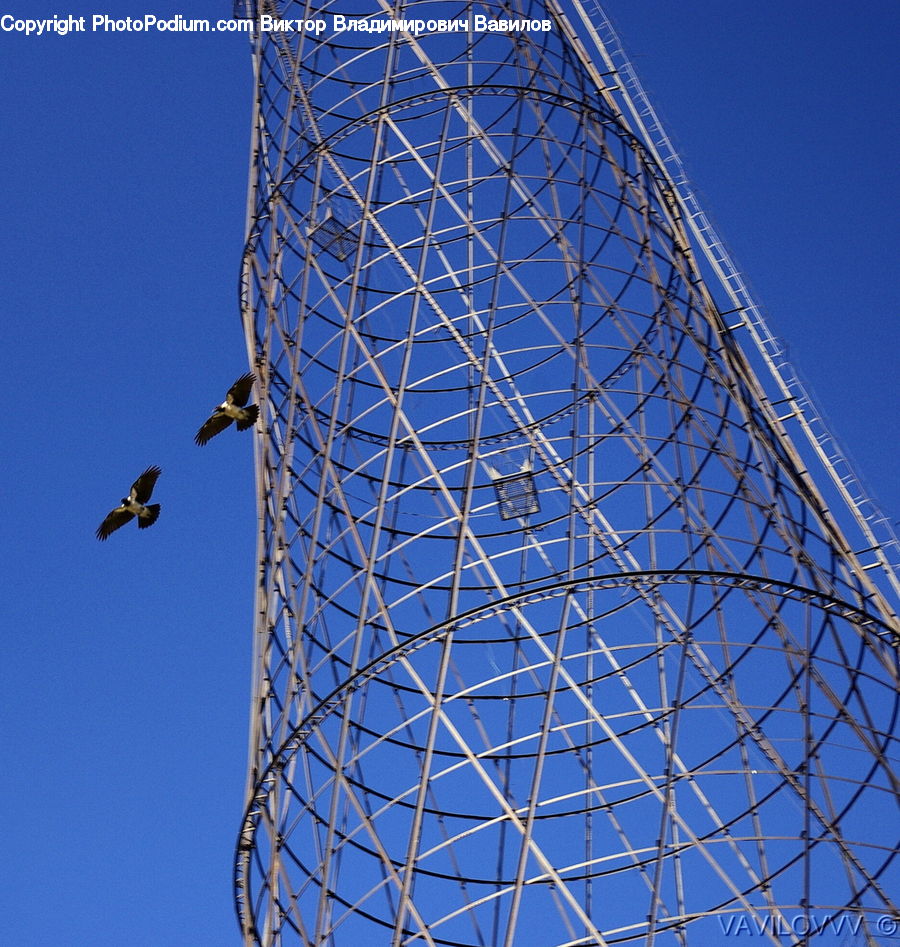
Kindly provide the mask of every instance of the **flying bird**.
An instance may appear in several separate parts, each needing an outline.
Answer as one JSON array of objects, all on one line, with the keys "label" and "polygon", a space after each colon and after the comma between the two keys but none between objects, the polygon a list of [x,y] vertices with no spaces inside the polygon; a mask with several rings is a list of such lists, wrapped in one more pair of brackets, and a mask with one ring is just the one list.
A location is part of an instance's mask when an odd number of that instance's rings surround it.
[{"label": "flying bird", "polygon": [[121,500],[121,504],[109,513],[96,531],[97,539],[104,541],[116,530],[137,515],[139,529],[145,529],[157,521],[160,511],[160,504],[145,505],[151,496],[156,482],[162,471],[158,466],[151,466],[146,469],[132,485],[129,495]]},{"label": "flying bird", "polygon": [[258,405],[254,404],[247,405],[255,378],[254,373],[248,373],[236,380],[227,393],[225,401],[214,409],[212,414],[199,430],[195,438],[196,445],[202,446],[230,425],[234,421],[239,431],[252,427],[258,418],[259,410]]}]

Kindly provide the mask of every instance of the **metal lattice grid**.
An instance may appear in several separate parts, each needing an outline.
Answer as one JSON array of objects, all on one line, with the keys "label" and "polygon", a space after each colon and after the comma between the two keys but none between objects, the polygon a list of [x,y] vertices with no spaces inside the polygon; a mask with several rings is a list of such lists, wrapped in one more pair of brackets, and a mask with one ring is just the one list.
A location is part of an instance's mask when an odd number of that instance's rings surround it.
[{"label": "metal lattice grid", "polygon": [[[248,805],[235,863],[238,912],[247,944],[556,945],[718,943],[722,918],[740,912],[775,943],[802,943],[802,935],[776,936],[799,910],[852,911],[864,943],[875,943],[877,917],[897,911],[896,805],[897,625],[882,593],[856,557],[736,340],[691,252],[677,194],[554,2],[375,4],[363,20],[515,18],[551,22],[550,30],[269,33],[257,36],[255,144],[243,301],[249,342],[268,414],[258,445],[259,579]],[[276,14],[302,20],[348,13],[346,5],[281,4]]]}]

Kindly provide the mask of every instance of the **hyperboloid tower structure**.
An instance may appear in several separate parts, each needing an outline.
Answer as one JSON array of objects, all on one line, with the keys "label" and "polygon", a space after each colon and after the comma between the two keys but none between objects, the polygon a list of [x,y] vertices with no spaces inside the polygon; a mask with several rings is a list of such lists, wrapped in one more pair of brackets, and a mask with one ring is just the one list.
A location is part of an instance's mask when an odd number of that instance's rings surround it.
[{"label": "hyperboloid tower structure", "polygon": [[[260,4],[259,13],[308,23],[298,30],[258,32],[253,42],[258,96],[242,303],[265,415],[258,441],[259,583],[248,805],[237,848],[235,892],[246,944],[540,947],[630,943],[708,947],[741,928],[770,943],[880,943],[895,916],[900,868],[897,846],[897,625],[888,602],[887,548],[827,478],[831,464],[785,374],[764,375],[774,344],[734,276],[699,212],[634,105],[638,90],[598,14],[552,0]],[[826,459],[815,479],[807,455]]]}]

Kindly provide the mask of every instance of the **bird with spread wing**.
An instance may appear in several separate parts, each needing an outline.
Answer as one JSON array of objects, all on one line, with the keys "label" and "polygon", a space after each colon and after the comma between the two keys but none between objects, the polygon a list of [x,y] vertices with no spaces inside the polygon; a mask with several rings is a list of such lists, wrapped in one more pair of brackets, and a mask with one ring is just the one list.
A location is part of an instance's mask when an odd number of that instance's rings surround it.
[{"label": "bird with spread wing", "polygon": [[96,531],[96,537],[103,542],[115,531],[136,516],[139,530],[147,528],[155,523],[160,514],[160,504],[147,505],[157,480],[162,471],[158,466],[151,466],[146,469],[132,485],[129,495],[122,499],[121,503],[107,515]]},{"label": "bird with spread wing", "polygon": [[257,404],[247,405],[255,378],[254,373],[248,373],[236,380],[227,393],[225,401],[214,408],[213,413],[200,428],[195,437],[195,443],[201,447],[235,421],[238,430],[242,431],[253,426],[258,418],[259,409]]}]

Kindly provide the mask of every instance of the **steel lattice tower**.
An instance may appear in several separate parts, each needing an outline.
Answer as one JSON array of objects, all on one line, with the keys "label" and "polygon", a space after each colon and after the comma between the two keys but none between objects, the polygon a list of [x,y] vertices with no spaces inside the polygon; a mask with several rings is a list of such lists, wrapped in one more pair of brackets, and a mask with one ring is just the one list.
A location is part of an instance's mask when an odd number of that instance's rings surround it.
[{"label": "steel lattice tower", "polygon": [[[805,943],[791,918],[852,911],[860,943],[880,943],[877,917],[897,915],[897,624],[876,576],[884,553],[849,535],[746,351],[746,312],[733,312],[690,241],[684,196],[623,106],[618,80],[597,53],[604,40],[551,0],[382,2],[358,8],[362,22],[421,19],[427,28],[335,31],[331,14],[350,14],[346,3],[264,5],[263,13],[328,23],[325,32],[260,33],[253,42],[258,92],[243,288],[245,323],[266,417],[258,438],[259,578],[248,803],[237,851],[234,885],[246,944],[537,946],[623,943],[703,946],[722,942],[721,918],[741,914],[772,943]],[[549,22],[549,29],[477,30],[475,16]],[[435,18],[469,24],[451,32],[428,27]]]}]

